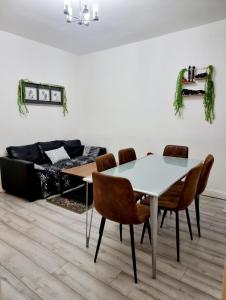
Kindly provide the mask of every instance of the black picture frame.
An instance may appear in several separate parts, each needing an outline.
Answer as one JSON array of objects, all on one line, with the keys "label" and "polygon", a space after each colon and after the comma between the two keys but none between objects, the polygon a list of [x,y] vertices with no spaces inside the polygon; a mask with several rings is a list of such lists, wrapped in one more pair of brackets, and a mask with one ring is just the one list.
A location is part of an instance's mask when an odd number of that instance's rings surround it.
[{"label": "black picture frame", "polygon": [[63,106],[63,97],[64,89],[63,87],[46,85],[27,82],[25,82],[24,85],[25,95],[25,99],[24,99],[27,104],[42,105],[50,105]]},{"label": "black picture frame", "polygon": [[[38,101],[38,93],[37,84],[31,83],[25,83],[24,90],[24,96],[27,103],[36,103],[34,102]],[[32,100],[32,96],[28,94],[31,94],[31,91],[33,91],[33,98]]]}]

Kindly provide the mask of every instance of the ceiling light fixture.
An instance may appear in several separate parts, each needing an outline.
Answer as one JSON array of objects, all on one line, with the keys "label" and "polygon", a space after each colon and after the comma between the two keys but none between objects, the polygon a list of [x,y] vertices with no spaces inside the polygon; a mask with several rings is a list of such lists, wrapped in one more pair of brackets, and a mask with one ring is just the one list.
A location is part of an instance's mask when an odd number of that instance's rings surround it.
[{"label": "ceiling light fixture", "polygon": [[64,14],[66,15],[66,19],[67,23],[70,23],[75,22],[80,25],[84,25],[88,26],[89,25],[91,21],[99,21],[98,8],[99,7],[95,4],[96,5],[92,5],[92,18],[91,16],[91,12],[88,6],[87,1],[84,1],[80,0],[79,15],[78,17],[74,16],[73,17],[72,7],[70,1],[71,0],[65,0],[64,3]]}]

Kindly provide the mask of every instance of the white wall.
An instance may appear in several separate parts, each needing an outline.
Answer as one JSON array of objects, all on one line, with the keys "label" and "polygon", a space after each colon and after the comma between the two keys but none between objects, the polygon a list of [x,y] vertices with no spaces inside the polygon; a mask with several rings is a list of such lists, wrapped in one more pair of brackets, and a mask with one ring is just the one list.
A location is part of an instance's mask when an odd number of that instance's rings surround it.
[{"label": "white wall", "polygon": [[[77,57],[68,53],[15,35],[0,31],[0,141],[0,155],[4,154],[6,146],[27,144],[42,140],[42,141],[56,139],[74,138],[79,136],[79,125],[76,117],[79,112],[77,73]],[[67,93],[69,113],[65,118],[62,113],[62,107],[48,106],[28,106],[29,112],[26,116],[21,116],[18,111],[17,102],[17,91],[18,81],[23,78],[26,78],[32,81],[64,85]]]},{"label": "white wall", "polygon": [[[226,165],[225,161],[226,153],[226,100],[225,96],[226,80],[226,61],[225,57],[226,49],[226,20],[196,28],[171,34],[141,42],[81,57],[80,66],[82,81],[81,109],[80,113],[81,119],[81,134],[87,144],[98,144],[106,146],[117,155],[118,149],[129,146],[134,146],[139,156],[143,155],[148,151],[162,153],[164,145],[169,144],[189,145],[190,151],[189,156],[195,158],[204,158],[209,152],[215,156],[215,163],[208,186],[209,190],[220,196],[226,195]],[[184,120],[178,120],[174,115],[173,102],[177,75],[180,69],[189,65],[201,66],[214,65],[216,72],[215,80],[216,94],[216,119],[212,126],[204,120],[203,98],[190,98],[185,101]]]},{"label": "white wall", "polygon": [[[137,43],[80,57],[68,53],[42,44],[0,31],[0,84],[1,88],[0,109],[0,155],[4,153],[6,146],[27,144],[40,140],[44,140],[79,137],[87,144],[91,144],[107,146],[109,150],[117,154],[118,149],[129,146],[135,147],[139,157],[150,151],[161,153],[165,144],[181,144],[188,145],[190,149],[190,157],[203,158],[209,153],[213,153],[216,160],[208,187],[209,191],[221,196],[226,196],[226,188],[225,184],[226,170],[225,156],[226,152],[226,112],[225,97],[226,63],[225,57],[226,49],[226,20],[196,28],[171,34]],[[187,99],[185,103],[184,120],[179,120],[174,115],[173,104],[177,73],[179,69],[190,64],[202,67],[212,63],[216,70],[215,82],[216,88],[216,119],[213,125],[208,124],[204,119],[203,103],[201,98]],[[27,78],[33,81],[60,84],[66,87],[68,97],[69,115],[63,118],[61,107],[35,106],[29,106],[29,114],[24,117],[19,114],[17,106],[17,85],[20,78]]]}]

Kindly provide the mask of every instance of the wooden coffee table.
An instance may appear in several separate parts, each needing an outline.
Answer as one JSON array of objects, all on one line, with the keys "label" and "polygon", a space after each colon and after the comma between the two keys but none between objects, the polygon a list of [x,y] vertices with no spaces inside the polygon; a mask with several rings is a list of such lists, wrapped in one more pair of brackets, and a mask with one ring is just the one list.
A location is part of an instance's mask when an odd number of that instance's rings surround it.
[{"label": "wooden coffee table", "polygon": [[[97,163],[94,162],[90,163],[74,167],[62,169],[61,171],[61,175],[66,175],[73,176],[80,178],[81,180],[86,177],[91,175],[93,172],[97,171],[96,164]],[[71,189],[66,191],[63,191],[63,188],[61,188],[61,196],[63,196],[63,194],[68,193],[68,192],[73,190],[77,190],[85,186],[85,183],[82,183]],[[60,183],[61,187],[63,187],[63,183]],[[62,180],[62,176],[61,177]]]},{"label": "wooden coffee table", "polygon": [[84,178],[92,174],[92,173],[97,171],[96,164],[95,162],[91,163],[90,163],[79,166],[66,169],[63,169],[61,172],[62,174],[76,176],[82,178]]}]

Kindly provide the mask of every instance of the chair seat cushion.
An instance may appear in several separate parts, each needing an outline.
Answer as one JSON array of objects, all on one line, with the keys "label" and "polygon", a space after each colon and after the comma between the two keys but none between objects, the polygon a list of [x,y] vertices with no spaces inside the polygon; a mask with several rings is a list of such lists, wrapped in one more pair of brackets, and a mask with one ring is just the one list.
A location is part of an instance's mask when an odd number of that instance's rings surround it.
[{"label": "chair seat cushion", "polygon": [[145,205],[139,204],[137,204],[137,208],[138,220],[137,224],[141,224],[147,221],[150,216],[150,208]]},{"label": "chair seat cushion", "polygon": [[178,197],[174,194],[166,194],[165,196],[161,196],[159,199],[159,208],[166,209],[176,209],[178,205],[179,201],[179,195]]},{"label": "chair seat cushion", "polygon": [[[165,192],[159,198],[158,204],[159,208],[174,209],[177,207],[179,200],[179,196],[181,193],[183,186],[184,182],[182,181],[178,181]],[[140,203],[147,206],[147,205],[149,206],[151,198],[153,197],[149,196],[144,199],[141,200]]]}]

